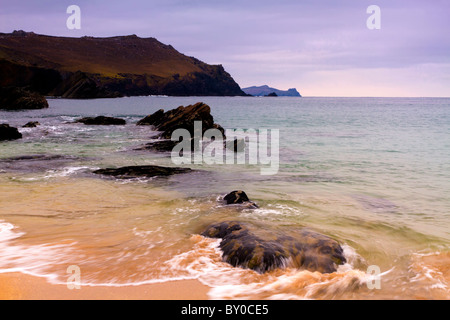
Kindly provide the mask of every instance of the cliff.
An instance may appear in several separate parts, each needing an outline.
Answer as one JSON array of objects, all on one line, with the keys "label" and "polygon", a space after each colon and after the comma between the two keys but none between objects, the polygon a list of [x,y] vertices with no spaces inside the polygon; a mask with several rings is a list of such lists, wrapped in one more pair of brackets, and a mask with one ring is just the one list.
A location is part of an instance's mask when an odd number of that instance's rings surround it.
[{"label": "cliff", "polygon": [[209,65],[197,59],[182,54],[169,45],[165,45],[154,38],[141,38],[134,35],[103,38],[88,37],[74,38],[39,35],[31,32],[15,31],[8,34],[0,33],[0,86],[25,87],[45,95],[69,98],[96,98],[141,95],[161,95],[184,96],[188,95],[209,96],[241,96],[246,95],[221,65]]}]

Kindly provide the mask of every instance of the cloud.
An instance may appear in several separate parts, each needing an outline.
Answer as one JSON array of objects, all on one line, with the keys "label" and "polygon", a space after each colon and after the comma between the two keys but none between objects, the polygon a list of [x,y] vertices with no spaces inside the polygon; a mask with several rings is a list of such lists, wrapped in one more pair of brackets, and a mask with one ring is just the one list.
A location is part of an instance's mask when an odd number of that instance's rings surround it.
[{"label": "cloud", "polygon": [[[13,1],[0,0],[0,32],[10,32],[16,28],[46,34],[70,36],[107,36],[133,34],[143,37],[152,36],[184,53],[198,58],[208,63],[223,64],[241,86],[264,84],[292,87],[306,88],[315,94],[334,95],[338,86],[330,84],[340,80],[340,92],[352,93],[364,83],[376,95],[391,94],[391,86],[405,88],[401,91],[414,93],[421,83],[424,73],[418,71],[426,68],[428,79],[425,86],[430,95],[450,96],[450,82],[444,71],[450,62],[450,21],[448,17],[450,2],[443,0],[427,1],[415,0],[379,0],[375,1],[335,0],[312,1],[284,0],[279,1],[231,0],[226,1],[208,0],[159,0],[155,1],[133,0],[122,2],[112,2],[91,0],[59,1]],[[69,4],[78,4],[82,11],[82,30],[70,31],[65,27],[66,9]],[[373,2],[381,7],[381,30],[368,30],[366,26],[367,8]],[[395,83],[389,82],[388,72],[400,82]],[[371,82],[368,72],[378,75]],[[390,85],[382,86],[379,81],[384,81]]]}]

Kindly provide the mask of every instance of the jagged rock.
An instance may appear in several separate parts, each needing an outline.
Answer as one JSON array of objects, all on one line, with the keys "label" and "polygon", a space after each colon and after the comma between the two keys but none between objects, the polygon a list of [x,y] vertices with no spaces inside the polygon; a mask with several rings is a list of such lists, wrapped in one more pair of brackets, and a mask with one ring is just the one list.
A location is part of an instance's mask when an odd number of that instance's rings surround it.
[{"label": "jagged rock", "polygon": [[163,109],[160,109],[151,115],[147,116],[139,121],[138,120],[137,125],[151,125],[156,127],[156,126],[160,124],[162,119],[163,119],[165,114]]},{"label": "jagged rock", "polygon": [[15,87],[4,87],[0,89],[0,109],[12,110],[33,109],[39,109],[48,108],[48,103],[45,97],[36,92],[29,91],[23,88]]},{"label": "jagged rock", "polygon": [[270,230],[264,227],[236,221],[225,221],[210,225],[202,232],[202,236],[213,238],[221,238],[220,248],[223,252],[223,260],[236,267],[248,268],[263,273],[277,268],[292,267],[325,273],[331,273],[337,271],[337,266],[346,263],[342,248],[338,242],[326,236],[307,229],[301,229],[293,235],[288,235],[278,231]]},{"label": "jagged rock", "polygon": [[187,173],[193,171],[188,168],[169,167],[165,167],[150,165],[145,166],[130,166],[118,168],[111,168],[101,169],[94,171],[95,174],[99,174],[123,178],[135,178],[144,177],[148,178],[158,176],[168,176],[176,174]]},{"label": "jagged rock", "polygon": [[22,134],[14,127],[10,127],[9,124],[0,124],[0,141],[11,140],[21,139],[22,138]]},{"label": "jagged rock", "polygon": [[[186,106],[187,107],[181,106],[175,109],[170,110],[164,113],[164,110],[161,109],[151,115],[144,118],[137,123],[139,125],[151,125],[157,130],[161,132],[161,138],[166,139],[170,139],[173,132],[177,129],[187,129],[193,138],[195,134],[203,136],[204,132],[209,129],[218,129],[224,135],[224,129],[219,125],[214,123],[214,120],[209,106],[201,102],[195,103],[197,104]],[[200,121],[202,125],[202,132],[194,132],[194,121]]]},{"label": "jagged rock", "polygon": [[126,123],[127,122],[123,119],[111,117],[99,116],[97,117],[85,117],[74,122],[78,123],[82,123],[86,125],[125,125]]},{"label": "jagged rock", "polygon": [[38,126],[39,124],[40,126],[40,123],[36,121],[31,121],[22,126],[22,128],[33,128]]}]

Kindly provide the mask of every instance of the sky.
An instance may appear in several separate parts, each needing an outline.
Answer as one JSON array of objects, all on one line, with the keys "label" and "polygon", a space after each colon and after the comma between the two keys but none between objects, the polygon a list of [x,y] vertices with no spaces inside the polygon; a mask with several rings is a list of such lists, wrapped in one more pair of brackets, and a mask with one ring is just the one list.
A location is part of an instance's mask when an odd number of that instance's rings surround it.
[{"label": "sky", "polygon": [[[101,37],[135,34],[141,37],[154,37],[163,43],[171,45],[183,54],[195,57],[209,64],[222,64],[242,88],[255,85],[267,85],[284,90],[295,87],[304,96],[437,97],[450,97],[450,0],[274,0],[270,1],[262,0],[138,0],[116,1],[82,0],[0,0],[0,32],[8,33],[14,30],[23,30],[48,35],[78,37],[87,35]],[[78,5],[81,10],[81,30],[69,30],[65,23],[71,15],[66,12],[68,5]],[[367,20],[371,20],[372,13],[366,13],[369,5],[377,5],[380,9],[380,29],[368,29]]]}]

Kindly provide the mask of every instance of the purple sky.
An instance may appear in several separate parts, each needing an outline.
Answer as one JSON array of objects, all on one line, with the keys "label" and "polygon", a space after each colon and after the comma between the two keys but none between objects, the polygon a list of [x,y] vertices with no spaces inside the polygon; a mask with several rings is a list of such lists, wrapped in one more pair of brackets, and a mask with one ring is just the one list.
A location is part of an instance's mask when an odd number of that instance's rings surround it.
[{"label": "purple sky", "polygon": [[[183,53],[213,64],[222,64],[238,83],[242,87],[265,84],[282,89],[295,87],[305,96],[450,96],[450,0],[351,0],[278,0],[225,1],[209,0],[130,0],[118,2],[90,0],[43,0],[0,0],[0,32],[10,32],[21,29],[43,34],[78,37],[86,35],[95,36],[109,36],[135,34],[141,37],[154,37],[166,44],[170,44]],[[65,26],[68,15],[65,8],[76,3],[81,9],[81,30],[70,30]],[[370,30],[366,27],[367,7],[374,4],[381,8],[381,30]]]}]

